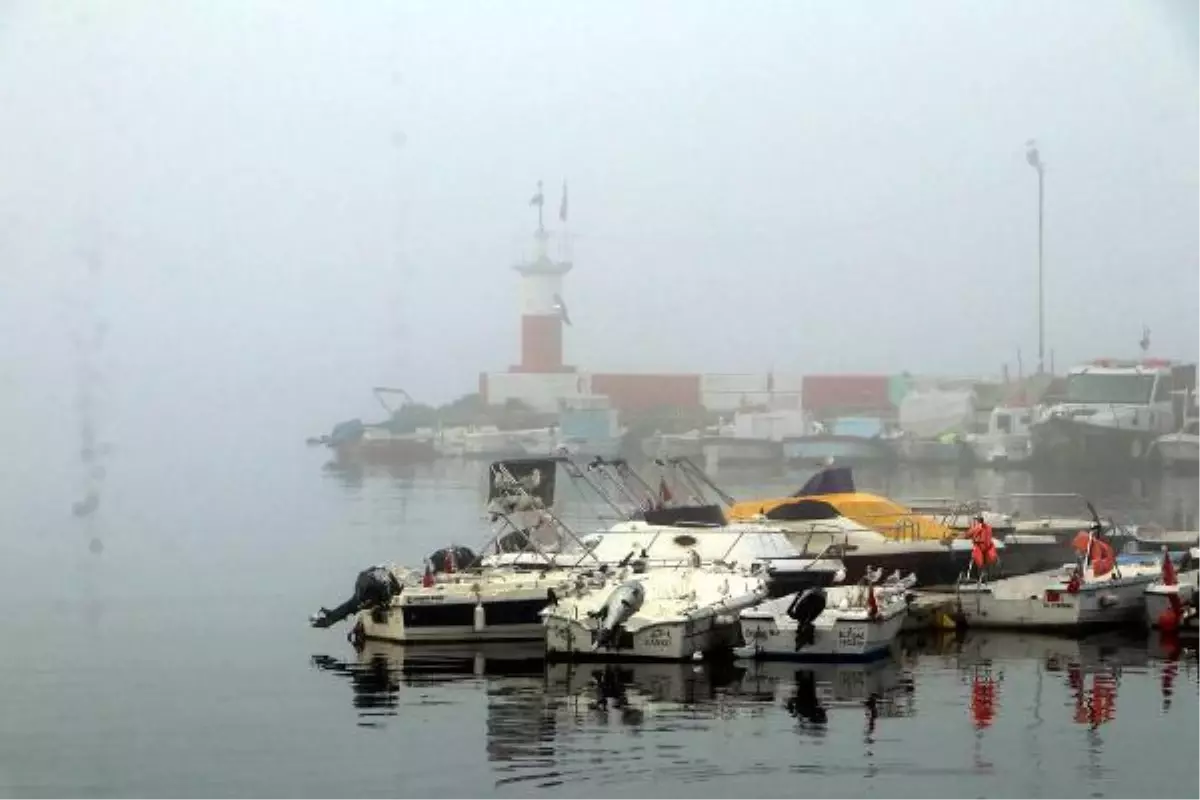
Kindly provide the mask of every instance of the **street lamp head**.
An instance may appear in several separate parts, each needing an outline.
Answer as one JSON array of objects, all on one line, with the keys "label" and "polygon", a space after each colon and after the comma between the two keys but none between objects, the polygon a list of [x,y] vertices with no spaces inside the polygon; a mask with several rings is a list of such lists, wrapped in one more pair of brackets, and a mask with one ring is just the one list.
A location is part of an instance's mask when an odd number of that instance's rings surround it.
[{"label": "street lamp head", "polygon": [[1027,150],[1026,157],[1028,163],[1040,172],[1044,166],[1040,159],[1040,155],[1035,140],[1028,140],[1026,143]]}]

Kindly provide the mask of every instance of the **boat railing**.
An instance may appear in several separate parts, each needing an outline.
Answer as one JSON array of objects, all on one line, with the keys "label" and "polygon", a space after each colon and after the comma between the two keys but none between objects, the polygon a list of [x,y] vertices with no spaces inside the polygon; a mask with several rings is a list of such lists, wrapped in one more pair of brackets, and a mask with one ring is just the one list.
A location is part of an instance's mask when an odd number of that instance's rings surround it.
[{"label": "boat railing", "polygon": [[[509,513],[496,508],[491,511],[494,518],[502,523],[484,546],[471,566],[480,563],[490,548],[500,551],[499,541],[506,528],[523,536],[523,543],[518,553],[527,552],[531,549],[543,559],[547,565],[553,565],[555,561],[554,556],[537,544],[532,532],[543,523],[548,522],[554,528],[556,539],[560,542],[565,538],[571,540],[584,551],[584,555],[580,560],[591,554],[573,530],[550,508],[546,507],[515,478],[504,462],[497,462],[493,466],[510,487],[514,487],[514,494],[530,502],[530,507],[536,510],[539,520],[538,526],[523,527],[516,522]],[[568,471],[575,466],[569,459],[563,459],[562,463],[570,465]]]}]

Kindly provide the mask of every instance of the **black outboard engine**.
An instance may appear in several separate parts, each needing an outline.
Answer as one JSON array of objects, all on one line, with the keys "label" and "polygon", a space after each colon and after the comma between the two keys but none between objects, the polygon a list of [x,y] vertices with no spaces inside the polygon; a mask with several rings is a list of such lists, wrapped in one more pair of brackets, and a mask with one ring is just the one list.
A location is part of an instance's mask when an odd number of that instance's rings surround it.
[{"label": "black outboard engine", "polygon": [[331,611],[322,607],[311,619],[312,626],[318,628],[326,628],[363,609],[386,607],[393,597],[400,593],[403,587],[390,570],[383,566],[374,566],[360,572],[356,579],[353,597]]},{"label": "black outboard engine", "polygon": [[442,548],[431,553],[427,559],[434,573],[444,573],[449,572],[451,554],[453,558],[454,571],[464,570],[474,564],[477,559],[476,554],[468,548],[456,545],[446,548]]},{"label": "black outboard engine", "polygon": [[805,590],[794,599],[786,610],[787,616],[797,622],[795,648],[798,652],[802,647],[813,644],[815,633],[813,625],[815,619],[826,609],[826,594],[822,588],[814,587]]}]

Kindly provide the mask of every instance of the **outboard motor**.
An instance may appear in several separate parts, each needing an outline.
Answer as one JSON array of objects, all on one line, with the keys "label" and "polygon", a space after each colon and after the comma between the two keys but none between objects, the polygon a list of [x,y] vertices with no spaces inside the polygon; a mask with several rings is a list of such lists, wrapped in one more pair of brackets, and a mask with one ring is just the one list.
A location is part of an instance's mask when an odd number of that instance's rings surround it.
[{"label": "outboard motor", "polygon": [[786,611],[787,616],[797,622],[795,645],[797,651],[814,642],[815,632],[813,624],[815,620],[826,608],[826,595],[824,589],[815,587],[807,589],[801,593],[791,602]]},{"label": "outboard motor", "polygon": [[402,590],[402,585],[390,570],[379,564],[360,572],[356,579],[353,597],[331,611],[323,607],[309,620],[314,628],[326,628],[363,609],[386,607],[394,596],[398,595]]},{"label": "outboard motor", "polygon": [[434,573],[445,573],[450,571],[451,555],[453,558],[453,565],[454,571],[464,570],[476,562],[477,558],[476,554],[468,548],[456,545],[439,549],[429,555],[427,559]]},{"label": "outboard motor", "polygon": [[603,606],[595,615],[602,617],[603,621],[596,633],[593,643],[593,650],[603,647],[614,647],[618,644],[620,627],[641,608],[645,598],[645,589],[640,581],[627,581],[614,589]]}]

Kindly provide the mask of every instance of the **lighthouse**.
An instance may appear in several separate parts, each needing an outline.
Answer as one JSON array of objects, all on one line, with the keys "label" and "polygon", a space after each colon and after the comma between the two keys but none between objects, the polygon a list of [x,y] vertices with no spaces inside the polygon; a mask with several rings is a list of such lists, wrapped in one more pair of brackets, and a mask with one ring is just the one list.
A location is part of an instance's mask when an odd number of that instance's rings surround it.
[{"label": "lighthouse", "polygon": [[[551,235],[545,229],[543,219],[544,194],[540,180],[537,191],[529,203],[538,208],[538,227],[534,235],[534,246],[531,258],[513,267],[521,276],[520,300],[521,308],[520,362],[512,371],[527,373],[554,373],[573,372],[574,368],[563,365],[563,326],[571,323],[563,297],[563,278],[572,268],[568,247],[564,237],[559,236],[559,258],[553,258],[550,254]],[[564,182],[560,219],[565,222],[567,214],[566,187]]]}]

